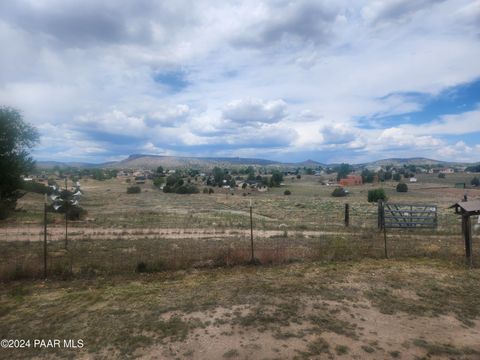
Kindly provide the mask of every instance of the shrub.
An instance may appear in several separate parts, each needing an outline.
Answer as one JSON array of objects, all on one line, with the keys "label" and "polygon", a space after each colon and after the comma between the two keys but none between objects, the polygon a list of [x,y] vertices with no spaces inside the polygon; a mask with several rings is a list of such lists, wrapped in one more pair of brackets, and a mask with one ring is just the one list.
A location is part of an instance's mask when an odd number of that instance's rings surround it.
[{"label": "shrub", "polygon": [[209,188],[208,194],[209,193],[210,194],[214,193],[214,192],[213,188]]},{"label": "shrub", "polygon": [[[72,221],[76,221],[80,220],[86,216],[87,212],[87,211],[81,207],[79,206],[71,206],[68,210],[68,219]],[[54,209],[53,204],[52,204],[47,207],[47,211],[50,212],[55,212],[63,214],[65,214],[65,208],[66,207],[62,206],[56,210]]]},{"label": "shrub", "polygon": [[291,191],[287,189],[287,190],[284,191],[284,195],[291,195]]},{"label": "shrub", "polygon": [[183,180],[181,185],[177,187],[176,186],[175,193],[180,194],[191,194],[198,193],[199,191],[197,187],[193,185],[186,183],[188,184],[183,184]]},{"label": "shrub", "polygon": [[32,192],[40,194],[45,194],[49,195],[54,191],[49,187],[44,185],[44,184],[31,181],[28,182],[24,181],[22,186],[23,190],[25,190],[28,192]]},{"label": "shrub", "polygon": [[147,264],[145,262],[141,261],[139,263],[138,261],[136,268],[136,272],[140,273],[144,273],[147,272]]},{"label": "shrub", "polygon": [[280,185],[283,180],[283,174],[278,170],[273,170],[272,173],[272,175],[270,179],[270,186],[272,187],[276,187],[280,186]]},{"label": "shrub", "polygon": [[474,177],[471,181],[471,185],[474,186],[479,186],[480,184],[480,179],[478,177]]},{"label": "shrub", "polygon": [[76,221],[81,220],[87,213],[87,211],[81,207],[79,206],[73,206],[75,207],[71,207],[68,212],[68,216],[69,220]]},{"label": "shrub", "polygon": [[368,202],[378,202],[379,200],[386,201],[387,199],[387,197],[383,188],[378,188],[380,189],[373,189],[368,191]]},{"label": "shrub", "polygon": [[136,266],[135,271],[139,273],[149,273],[165,271],[167,268],[166,264],[161,260],[148,264],[146,262],[142,261],[138,262]]},{"label": "shrub", "polygon": [[338,187],[334,189],[331,195],[334,197],[343,197],[347,196],[348,193],[347,192],[343,187]]},{"label": "shrub", "polygon": [[398,185],[397,183],[396,191],[399,192],[408,192],[408,187],[406,183],[399,183]]},{"label": "shrub", "polygon": [[394,173],[392,177],[394,181],[400,181],[401,179],[401,175],[398,173]]},{"label": "shrub", "polygon": [[158,187],[158,188],[162,186],[164,183],[164,178],[162,177],[156,177],[153,181],[154,186]]},{"label": "shrub", "polygon": [[444,173],[439,173],[438,176],[438,178],[443,179],[446,177]]},{"label": "shrub", "polygon": [[128,194],[132,194],[141,193],[141,188],[138,186],[131,186],[127,188],[127,192]]},{"label": "shrub", "polygon": [[185,183],[179,174],[173,174],[167,177],[166,184],[163,188],[163,192],[167,193],[188,194],[199,193],[199,189],[194,185],[189,182]]},{"label": "shrub", "polygon": [[202,192],[204,193],[202,194],[208,194],[209,193],[209,189],[207,188],[203,188]]}]

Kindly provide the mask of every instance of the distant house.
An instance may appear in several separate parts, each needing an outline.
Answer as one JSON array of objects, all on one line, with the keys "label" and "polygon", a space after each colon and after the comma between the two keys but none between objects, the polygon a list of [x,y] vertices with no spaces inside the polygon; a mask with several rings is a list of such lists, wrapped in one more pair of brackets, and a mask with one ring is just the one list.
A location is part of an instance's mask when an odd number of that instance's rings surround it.
[{"label": "distant house", "polygon": [[349,186],[362,185],[363,183],[362,177],[359,175],[347,175],[347,177],[339,180],[339,184],[342,186]]},{"label": "distant house", "polygon": [[417,178],[416,177],[412,177],[408,180],[412,183],[416,183],[417,182]]},{"label": "distant house", "polygon": [[454,169],[450,168],[443,168],[445,169],[441,169],[440,172],[440,173],[447,174],[453,174],[455,172]]},{"label": "distant house", "polygon": [[138,184],[145,184],[146,178],[145,176],[136,176],[135,179],[135,183]]}]

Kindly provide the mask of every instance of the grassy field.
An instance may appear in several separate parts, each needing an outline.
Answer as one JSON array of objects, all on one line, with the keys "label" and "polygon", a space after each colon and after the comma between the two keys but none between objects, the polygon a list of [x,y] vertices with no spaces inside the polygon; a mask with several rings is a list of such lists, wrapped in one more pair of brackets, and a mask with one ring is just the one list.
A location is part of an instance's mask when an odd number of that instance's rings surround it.
[{"label": "grassy field", "polygon": [[[85,194],[81,204],[88,212],[86,219],[70,223],[68,252],[64,248],[64,220],[60,214],[49,214],[48,247],[48,265],[50,274],[65,277],[73,274],[90,276],[134,272],[140,263],[146,265],[146,271],[156,271],[194,267],[211,267],[246,263],[250,258],[250,229],[249,204],[252,199],[255,246],[255,256],[262,264],[283,263],[301,260],[347,260],[368,257],[379,258],[384,256],[383,234],[377,230],[377,205],[366,202],[368,190],[380,184],[349,187],[350,195],[344,198],[335,198],[330,195],[334,187],[321,185],[320,178],[315,176],[305,176],[301,179],[287,178],[284,186],[270,189],[267,193],[252,192],[245,197],[243,190],[227,191],[216,187],[214,194],[177,195],[163,193],[150,184],[143,185],[141,194],[126,194],[126,179],[113,179],[105,181],[83,180],[82,188]],[[462,261],[463,248],[459,218],[447,207],[462,198],[465,192],[472,198],[479,197],[479,189],[455,189],[452,184],[470,181],[470,174],[453,174],[441,179],[433,175],[419,175],[419,183],[410,184],[408,193],[395,192],[396,181],[382,184],[391,202],[437,204],[439,209],[438,228],[434,230],[412,231],[390,231],[388,237],[389,254],[394,257],[425,256]],[[28,193],[20,202],[14,217],[0,224],[0,249],[5,260],[0,265],[0,279],[13,279],[42,276],[43,258],[42,196]],[[344,207],[347,202],[350,206],[350,227],[344,227]],[[293,194],[288,196],[282,193],[288,188]],[[480,249],[474,246],[475,258]]]},{"label": "grassy field", "polygon": [[197,270],[66,281],[24,281],[0,285],[0,337],[10,339],[81,339],[85,345],[80,349],[0,349],[1,357],[14,359],[53,358],[258,359],[312,359],[316,358],[355,359],[478,359],[480,355],[480,271],[466,269],[446,261],[420,260],[364,260],[357,262],[326,263],[312,262],[269,267],[243,267]]},{"label": "grassy field", "polygon": [[[236,189],[233,193],[216,187],[214,195],[201,194],[187,195],[167,194],[158,190],[149,183],[142,185],[142,194],[126,194],[127,185],[124,179],[113,179],[104,181],[82,180],[82,188],[86,194],[81,204],[88,212],[87,221],[72,224],[73,226],[134,228],[139,227],[188,228],[243,228],[249,227],[248,208],[251,199],[253,201],[256,229],[277,229],[282,223],[292,229],[321,229],[341,225],[343,220],[343,206],[347,201],[352,207],[352,226],[370,226],[376,224],[376,206],[367,202],[367,193],[370,188],[383,186],[391,202],[435,203],[440,207],[440,225],[448,224],[455,219],[448,206],[462,199],[465,192],[472,198],[480,196],[480,189],[456,189],[452,186],[458,182],[471,182],[472,174],[452,174],[441,180],[434,174],[418,175],[418,183],[409,184],[409,193],[396,193],[395,188],[397,183],[392,181],[381,184],[370,184],[349,187],[350,195],[345,198],[335,198],[330,195],[334,187],[321,185],[319,176],[304,176],[299,180],[286,177],[284,186],[277,188],[270,188],[267,193],[252,192],[243,197],[244,190]],[[20,201],[20,210],[10,222],[17,225],[42,222],[42,195],[29,194]],[[288,196],[282,195],[285,189],[291,190],[292,195]],[[53,217],[52,221],[61,223],[61,217]],[[9,222],[0,225],[8,227]]]}]

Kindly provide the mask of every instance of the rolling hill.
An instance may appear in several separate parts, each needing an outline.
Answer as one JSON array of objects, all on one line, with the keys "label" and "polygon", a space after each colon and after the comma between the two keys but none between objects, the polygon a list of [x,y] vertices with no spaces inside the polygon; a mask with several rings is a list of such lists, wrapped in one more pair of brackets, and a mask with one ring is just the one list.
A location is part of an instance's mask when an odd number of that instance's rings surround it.
[{"label": "rolling hill", "polygon": [[[279,162],[265,159],[230,157],[192,157],[168,156],[141,154],[134,154],[121,161],[96,164],[91,163],[71,162],[41,161],[36,162],[39,168],[52,168],[56,166],[63,167],[92,168],[107,168],[124,169],[129,168],[133,169],[144,168],[155,168],[159,166],[166,168],[186,168],[209,169],[215,167],[245,166],[282,167],[286,168],[307,167],[314,168],[319,166],[323,167],[334,166],[337,164],[324,164],[310,159],[305,161],[295,163]],[[382,166],[391,165],[395,166],[412,165],[439,165],[444,166],[465,165],[473,165],[470,163],[460,163],[448,162],[419,157],[417,158],[393,158],[377,160],[371,162],[355,165],[355,167],[372,166]]]}]

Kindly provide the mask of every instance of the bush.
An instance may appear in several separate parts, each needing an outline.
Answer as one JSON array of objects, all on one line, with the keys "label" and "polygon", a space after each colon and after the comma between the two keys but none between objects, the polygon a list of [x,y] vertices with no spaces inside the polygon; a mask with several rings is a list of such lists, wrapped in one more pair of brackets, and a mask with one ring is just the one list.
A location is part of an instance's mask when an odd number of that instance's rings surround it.
[{"label": "bush", "polygon": [[50,195],[53,191],[50,187],[43,185],[45,184],[35,182],[33,181],[27,181],[29,182],[24,181],[22,185],[22,189],[28,192],[32,192],[40,194],[45,194]]},{"label": "bush", "polygon": [[[199,191],[197,187],[193,185],[186,183],[188,184],[183,184],[175,188],[175,193],[180,194],[191,194],[198,193]],[[181,182],[183,183],[183,181]]]},{"label": "bush", "polygon": [[270,184],[268,184],[272,187],[276,187],[280,186],[280,185],[283,180],[283,174],[278,170],[273,170],[272,173],[272,175],[270,179]]},{"label": "bush", "polygon": [[127,188],[127,194],[134,194],[141,193],[141,188],[138,186],[131,186]]},{"label": "bush", "polygon": [[284,191],[284,195],[291,195],[291,191],[287,189],[287,190]]},{"label": "bush", "polygon": [[159,188],[160,187],[164,184],[165,181],[163,177],[156,177],[153,181],[154,186]]},{"label": "bush", "polygon": [[69,220],[76,221],[81,220],[87,213],[87,211],[81,207],[79,206],[74,206],[69,209],[68,216]]},{"label": "bush", "polygon": [[438,178],[443,179],[446,177],[444,173],[439,173],[438,176]]},{"label": "bush", "polygon": [[204,193],[202,194],[208,194],[209,193],[209,189],[207,188],[203,188],[202,192]]},{"label": "bush", "polygon": [[141,261],[139,263],[138,261],[136,268],[136,272],[140,273],[144,273],[147,272],[147,264],[145,262]]},{"label": "bush", "polygon": [[153,263],[147,264],[146,262],[142,261],[138,262],[136,266],[135,271],[139,273],[147,273],[160,272],[166,270],[167,268],[166,264],[162,261],[160,260],[158,261]]},{"label": "bush", "polygon": [[189,182],[185,183],[179,174],[173,174],[167,177],[166,184],[163,188],[164,193],[190,194],[199,193],[199,189],[194,185]]},{"label": "bush", "polygon": [[399,192],[408,192],[408,187],[406,183],[399,183],[396,188],[396,191]]},{"label": "bush", "polygon": [[213,188],[209,188],[208,194],[209,193],[210,194],[214,193],[214,192]]},{"label": "bush", "polygon": [[[71,206],[68,210],[68,219],[72,221],[76,221],[80,220],[86,216],[87,212],[87,211],[81,207],[79,206]],[[65,214],[65,208],[66,207],[62,206],[56,210],[54,209],[53,204],[52,204],[47,207],[47,211],[50,212],[55,212],[63,214]]]},{"label": "bush", "polygon": [[373,189],[368,191],[368,202],[378,202],[379,200],[386,201],[387,199],[387,197],[383,188],[378,188],[380,189]]},{"label": "bush", "polygon": [[400,181],[401,179],[401,175],[398,173],[394,173],[392,177],[394,181]]},{"label": "bush", "polygon": [[347,196],[348,193],[347,192],[343,187],[338,187],[334,189],[331,195],[334,197],[343,197]]},{"label": "bush", "polygon": [[479,186],[480,184],[480,179],[478,177],[474,177],[471,181],[471,185],[474,186]]}]

